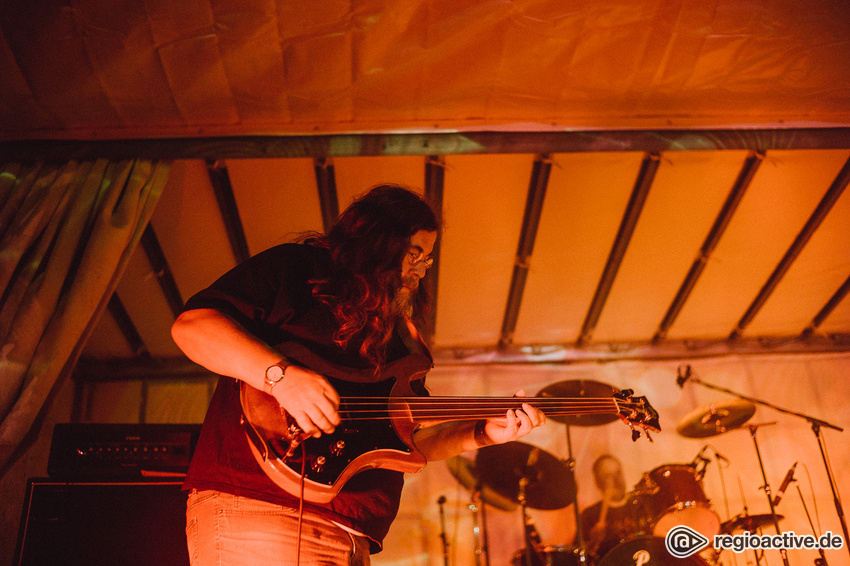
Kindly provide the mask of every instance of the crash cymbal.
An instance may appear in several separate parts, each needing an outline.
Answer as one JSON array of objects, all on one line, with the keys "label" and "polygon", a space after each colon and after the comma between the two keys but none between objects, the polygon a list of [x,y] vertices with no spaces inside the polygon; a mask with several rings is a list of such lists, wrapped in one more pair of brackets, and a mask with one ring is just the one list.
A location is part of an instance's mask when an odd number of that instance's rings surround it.
[{"label": "crash cymbal", "polygon": [[512,501],[520,503],[521,485],[525,481],[524,491],[527,507],[548,510],[561,509],[576,500],[569,468],[554,456],[543,450],[534,446],[520,442],[509,442],[504,444],[484,447],[478,450],[476,461],[476,467],[484,484]]},{"label": "crash cymbal", "polygon": [[[774,515],[770,513],[765,514],[749,515],[739,515],[728,521],[721,524],[721,534],[729,534],[738,531],[746,531],[753,532],[764,526],[774,524]],[[776,516],[777,520],[783,520],[785,516],[777,514]]]},{"label": "crash cymbal", "polygon": [[712,403],[696,409],[683,417],[677,425],[677,431],[680,435],[691,438],[700,438],[718,435],[741,426],[751,418],[755,411],[755,404],[744,400],[729,400]]},{"label": "crash cymbal", "polygon": [[[557,382],[545,387],[538,393],[536,397],[567,398],[601,398],[610,399],[618,390],[610,385],[596,381],[580,379]],[[548,419],[576,426],[595,426],[609,423],[618,420],[618,413],[587,414],[581,415],[564,415],[547,416]]]},{"label": "crash cymbal", "polygon": [[475,461],[460,455],[447,459],[445,464],[452,475],[464,488],[473,493],[478,491],[482,501],[487,504],[506,511],[512,511],[516,509],[517,505],[514,501],[498,493],[489,487],[483,484],[476,468]]}]

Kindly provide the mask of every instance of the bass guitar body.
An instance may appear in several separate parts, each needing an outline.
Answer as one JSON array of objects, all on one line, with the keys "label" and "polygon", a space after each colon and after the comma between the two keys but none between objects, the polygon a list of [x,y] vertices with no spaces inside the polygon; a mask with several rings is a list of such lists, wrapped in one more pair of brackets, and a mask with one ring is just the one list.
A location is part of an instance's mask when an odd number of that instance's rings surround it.
[{"label": "bass guitar body", "polygon": [[[265,473],[278,485],[290,494],[297,496],[303,491],[305,501],[328,503],[355,473],[372,468],[385,468],[403,472],[417,472],[425,465],[425,458],[413,448],[412,435],[418,423],[414,422],[407,400],[415,395],[410,386],[411,380],[424,377],[423,360],[413,356],[387,366],[378,382],[347,381],[324,374],[341,398],[339,410],[341,422],[332,434],[323,434],[318,438],[305,435],[290,416],[280,406],[274,397],[242,382],[240,394],[243,412],[243,422],[252,452]],[[352,372],[350,378],[366,379],[372,376]],[[326,372],[340,374],[339,369]]]}]

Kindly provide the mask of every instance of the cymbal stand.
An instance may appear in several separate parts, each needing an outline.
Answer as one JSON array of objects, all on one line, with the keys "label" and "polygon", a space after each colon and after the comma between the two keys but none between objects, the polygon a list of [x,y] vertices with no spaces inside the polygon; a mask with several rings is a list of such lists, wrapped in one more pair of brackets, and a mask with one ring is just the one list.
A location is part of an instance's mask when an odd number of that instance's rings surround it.
[{"label": "cymbal stand", "polygon": [[521,508],[523,528],[526,549],[525,554],[525,566],[532,566],[532,553],[534,550],[528,528],[529,522],[529,518],[527,513],[526,496],[526,487],[529,482],[527,477],[524,474],[519,481],[519,491],[518,498]]},{"label": "cymbal stand", "polygon": [[584,540],[579,508],[577,497],[578,493],[578,489],[575,474],[576,463],[573,454],[573,450],[571,438],[571,431],[570,424],[566,423],[566,436],[568,455],[567,463],[570,473],[570,486],[575,500],[573,504],[576,527],[576,544],[579,550],[580,563],[585,563],[587,550]]},{"label": "cymbal stand", "polygon": [[[486,513],[486,505],[481,494],[482,487],[479,482],[476,486],[469,508],[472,512],[473,516],[473,532],[475,544],[475,566],[490,566],[489,553],[489,548]],[[485,559],[482,565],[482,555]]]},{"label": "cymbal stand", "polygon": [[[762,405],[783,413],[803,419],[809,422],[817,440],[825,470],[832,493],[836,510],[842,529],[845,542],[850,540],[850,533],[841,503],[833,473],[826,452],[825,442],[820,432],[823,426],[843,433],[843,428],[837,426],[811,416],[785,409],[764,401],[743,395],[727,388],[707,383],[694,376],[691,367],[687,366],[686,374],[677,378],[677,384],[682,388],[687,381],[693,381],[711,389],[717,390],[757,404]],[[844,544],[845,548],[850,552],[850,544]]]},{"label": "cymbal stand", "polygon": [[[750,432],[753,439],[756,452],[764,483],[764,489],[769,505],[770,511],[772,515],[775,528],[777,534],[781,534],[778,517],[776,516],[775,509],[771,492],[771,488],[767,478],[761,455],[756,436],[757,428],[761,425],[744,425]],[[785,566],[789,565],[786,549],[782,548],[778,550]]]}]

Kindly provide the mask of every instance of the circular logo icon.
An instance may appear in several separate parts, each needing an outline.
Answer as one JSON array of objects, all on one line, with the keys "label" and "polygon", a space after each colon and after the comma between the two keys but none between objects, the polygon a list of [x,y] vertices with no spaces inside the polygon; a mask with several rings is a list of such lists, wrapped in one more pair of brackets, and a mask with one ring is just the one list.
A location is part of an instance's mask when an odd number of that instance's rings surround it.
[{"label": "circular logo icon", "polygon": [[669,530],[665,538],[665,545],[669,553],[676,558],[686,558],[698,552],[707,546],[710,541],[700,533],[689,527],[684,525],[679,525]]}]

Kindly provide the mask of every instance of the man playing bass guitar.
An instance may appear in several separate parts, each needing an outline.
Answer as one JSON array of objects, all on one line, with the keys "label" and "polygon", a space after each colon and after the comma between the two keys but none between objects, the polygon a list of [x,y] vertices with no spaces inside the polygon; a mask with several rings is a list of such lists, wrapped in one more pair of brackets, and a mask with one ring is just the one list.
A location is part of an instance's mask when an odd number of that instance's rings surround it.
[{"label": "man playing bass guitar", "polygon": [[[190,359],[220,376],[184,485],[189,494],[187,509],[187,538],[192,566],[219,564],[296,564],[311,565],[369,564],[369,554],[377,552],[398,510],[407,460],[414,470],[425,461],[445,459],[480,446],[515,441],[546,421],[541,411],[523,402],[495,415],[432,423],[417,423],[394,416],[395,432],[405,441],[370,455],[345,456],[351,445],[364,442],[344,417],[359,410],[356,402],[344,410],[344,394],[365,399],[364,421],[379,419],[380,397],[394,397],[397,386],[414,396],[428,397],[423,381],[432,359],[418,332],[429,302],[419,283],[433,262],[430,256],[441,229],[436,215],[419,195],[402,187],[382,184],[354,200],[327,234],[306,234],[297,242],[273,247],[240,264],[190,299],[172,329],[173,340]],[[255,413],[282,421],[282,436],[276,441],[267,424],[246,426]],[[360,468],[350,466],[326,483],[324,477],[338,453],[344,462],[364,462]],[[288,480],[273,477],[287,458],[296,464],[280,471]],[[328,454],[308,456],[307,450],[320,445]],[[258,407],[250,400],[258,395],[263,399]],[[396,384],[390,392],[381,383]]]}]

